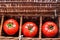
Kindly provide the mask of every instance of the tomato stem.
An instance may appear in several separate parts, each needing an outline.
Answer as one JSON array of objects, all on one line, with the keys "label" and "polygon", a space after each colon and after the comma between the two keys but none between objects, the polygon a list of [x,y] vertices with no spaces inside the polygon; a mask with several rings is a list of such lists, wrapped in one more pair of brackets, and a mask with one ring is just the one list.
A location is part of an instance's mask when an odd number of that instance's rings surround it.
[{"label": "tomato stem", "polygon": [[52,31],[53,28],[52,24],[51,26],[50,24],[49,29],[51,29]]},{"label": "tomato stem", "polygon": [[13,25],[12,23],[11,23],[9,23],[7,24],[10,29]]},{"label": "tomato stem", "polygon": [[32,28],[32,26],[29,25],[28,28],[30,31]]}]

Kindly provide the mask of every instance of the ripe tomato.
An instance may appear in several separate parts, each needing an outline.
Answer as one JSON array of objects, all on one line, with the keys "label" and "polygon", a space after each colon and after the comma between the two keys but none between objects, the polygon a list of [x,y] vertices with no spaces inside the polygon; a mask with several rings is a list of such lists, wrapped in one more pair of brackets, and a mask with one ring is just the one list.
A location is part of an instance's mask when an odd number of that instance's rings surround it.
[{"label": "ripe tomato", "polygon": [[10,35],[14,35],[18,30],[19,26],[17,21],[13,19],[8,19],[10,20],[6,20],[3,25],[3,29],[6,34]]},{"label": "ripe tomato", "polygon": [[29,37],[33,37],[37,34],[38,30],[38,28],[36,24],[32,22],[27,22],[23,25],[22,30],[22,32],[24,36]]},{"label": "ripe tomato", "polygon": [[42,33],[47,37],[54,37],[58,32],[58,26],[53,22],[45,22],[42,27]]}]

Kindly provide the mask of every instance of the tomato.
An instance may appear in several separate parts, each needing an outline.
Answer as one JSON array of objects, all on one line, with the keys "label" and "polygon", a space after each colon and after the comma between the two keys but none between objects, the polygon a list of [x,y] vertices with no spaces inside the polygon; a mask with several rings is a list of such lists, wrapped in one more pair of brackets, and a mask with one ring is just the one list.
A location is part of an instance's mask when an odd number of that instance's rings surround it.
[{"label": "tomato", "polygon": [[45,22],[42,27],[42,33],[43,33],[45,37],[54,37],[58,32],[58,26],[53,22],[48,22],[50,21],[46,22]]},{"label": "tomato", "polygon": [[31,22],[27,22],[23,24],[22,28],[22,32],[24,36],[29,37],[33,37],[37,34],[38,30],[38,27],[35,23]]},{"label": "tomato", "polygon": [[17,21],[13,19],[9,19],[5,21],[3,25],[3,29],[6,34],[10,35],[14,35],[18,30],[19,26]]}]

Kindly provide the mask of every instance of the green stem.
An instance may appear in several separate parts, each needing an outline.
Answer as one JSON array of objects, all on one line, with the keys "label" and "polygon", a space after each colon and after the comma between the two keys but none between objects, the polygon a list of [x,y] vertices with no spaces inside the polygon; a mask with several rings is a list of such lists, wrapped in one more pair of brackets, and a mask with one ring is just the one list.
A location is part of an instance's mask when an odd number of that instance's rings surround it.
[{"label": "green stem", "polygon": [[51,26],[50,24],[49,29],[51,29],[52,31],[53,28],[52,24]]},{"label": "green stem", "polygon": [[32,26],[29,25],[28,28],[30,31],[32,28]]},{"label": "green stem", "polygon": [[14,24],[11,23],[7,24],[9,28],[13,27],[13,25]]}]

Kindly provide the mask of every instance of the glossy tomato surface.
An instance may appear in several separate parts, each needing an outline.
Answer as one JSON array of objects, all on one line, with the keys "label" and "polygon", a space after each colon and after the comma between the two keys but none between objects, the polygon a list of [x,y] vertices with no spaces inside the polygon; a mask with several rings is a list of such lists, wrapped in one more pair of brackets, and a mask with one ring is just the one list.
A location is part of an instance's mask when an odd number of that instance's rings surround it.
[{"label": "glossy tomato surface", "polygon": [[38,30],[38,27],[35,23],[31,22],[27,22],[23,24],[22,28],[22,32],[24,36],[29,37],[33,37],[37,34]]},{"label": "glossy tomato surface", "polygon": [[5,21],[3,25],[3,29],[6,34],[10,35],[14,35],[18,30],[19,26],[17,21],[13,19],[9,19]]},{"label": "glossy tomato surface", "polygon": [[50,21],[46,22],[45,22],[42,27],[42,33],[47,37],[54,37],[58,32],[58,26],[53,22],[48,22]]}]

